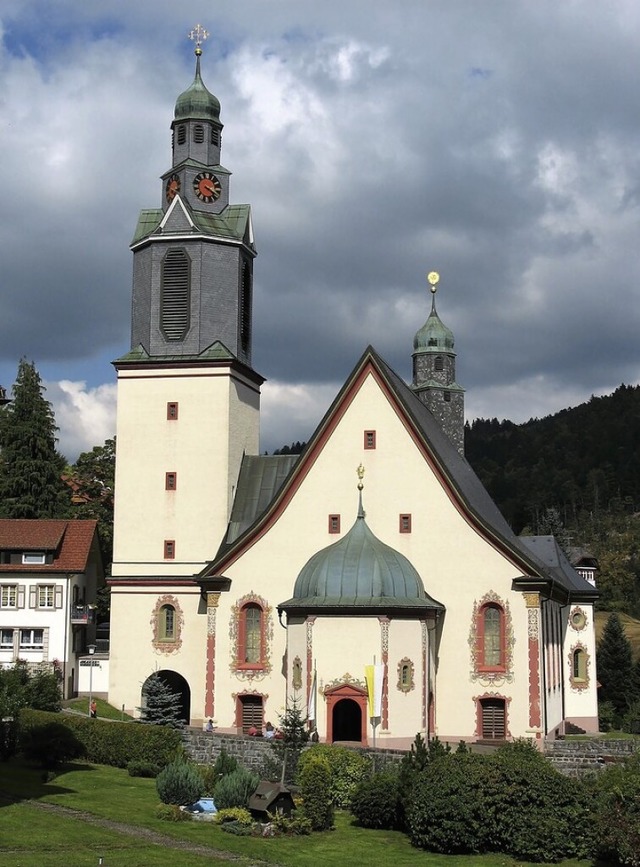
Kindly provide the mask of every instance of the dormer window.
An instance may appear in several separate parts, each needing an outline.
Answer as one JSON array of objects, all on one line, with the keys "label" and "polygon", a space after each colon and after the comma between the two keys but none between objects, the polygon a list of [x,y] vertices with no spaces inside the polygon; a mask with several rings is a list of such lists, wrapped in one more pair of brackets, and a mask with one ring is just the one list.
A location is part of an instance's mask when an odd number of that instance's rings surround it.
[{"label": "dormer window", "polygon": [[22,565],[44,565],[46,561],[45,552],[23,552],[22,557]]}]

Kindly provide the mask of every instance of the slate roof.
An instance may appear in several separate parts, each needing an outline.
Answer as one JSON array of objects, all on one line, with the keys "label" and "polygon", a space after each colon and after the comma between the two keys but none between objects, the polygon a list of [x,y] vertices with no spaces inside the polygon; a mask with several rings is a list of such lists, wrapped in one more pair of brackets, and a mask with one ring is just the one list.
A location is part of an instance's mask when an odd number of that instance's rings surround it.
[{"label": "slate roof", "polygon": [[246,531],[267,508],[297,462],[299,455],[261,455],[257,456],[245,456],[243,460],[229,524],[223,547],[227,547]]},{"label": "slate roof", "polygon": [[227,361],[236,359],[221,341],[216,341],[198,354],[180,354],[157,356],[151,356],[142,344],[140,344],[113,363],[147,363],[155,365],[159,363],[166,364],[173,364],[177,362]]},{"label": "slate roof", "polygon": [[[436,468],[455,494],[464,511],[485,537],[511,558],[523,574],[518,580],[519,586],[547,584],[566,597],[577,594],[582,598],[595,599],[599,592],[574,571],[543,560],[513,532],[466,459],[460,455],[443,431],[438,421],[407,385],[384,361],[370,345],[360,359],[302,453],[292,464],[285,479],[272,477],[272,485],[265,487],[264,496],[259,500],[254,497],[250,506],[245,501],[237,516],[233,514],[229,530],[215,558],[200,574],[200,579],[221,574],[228,562],[241,552],[243,545],[261,531],[296,483],[299,474],[304,472],[307,457],[318,448],[343,400],[367,365],[371,365],[412,425],[416,435]],[[261,464],[267,457],[256,456],[244,459],[238,487],[238,497],[242,488],[249,491],[260,484]],[[266,504],[270,491],[272,495],[270,502]],[[281,472],[287,466],[282,463]]]},{"label": "slate roof", "polygon": [[83,572],[87,567],[93,543],[97,538],[97,520],[60,520],[0,519],[0,551],[19,552],[37,551],[54,554],[53,563],[39,565],[9,564],[0,563],[0,573],[34,573]]},{"label": "slate roof", "polygon": [[593,587],[576,571],[554,537],[550,535],[544,536],[522,536],[518,539],[554,574],[561,583],[569,585],[575,594],[585,593],[585,586],[591,589],[591,595],[594,595]]}]

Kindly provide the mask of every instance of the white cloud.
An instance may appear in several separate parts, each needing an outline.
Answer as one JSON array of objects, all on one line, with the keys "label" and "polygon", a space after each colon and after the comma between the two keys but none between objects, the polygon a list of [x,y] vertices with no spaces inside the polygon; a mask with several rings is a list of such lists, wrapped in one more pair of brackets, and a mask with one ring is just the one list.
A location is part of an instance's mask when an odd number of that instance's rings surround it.
[{"label": "white cloud", "polygon": [[108,384],[88,389],[85,381],[62,381],[45,383],[47,399],[52,403],[58,428],[59,450],[71,464],[77,459],[78,454],[103,444],[106,439],[112,438],[115,434],[116,385]]}]

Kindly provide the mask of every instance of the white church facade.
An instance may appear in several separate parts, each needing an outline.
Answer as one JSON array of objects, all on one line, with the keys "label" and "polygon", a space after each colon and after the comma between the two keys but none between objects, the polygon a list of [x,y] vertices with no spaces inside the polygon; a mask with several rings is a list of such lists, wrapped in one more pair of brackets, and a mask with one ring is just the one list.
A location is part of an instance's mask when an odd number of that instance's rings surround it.
[{"label": "white church facade", "polygon": [[540,739],[562,733],[568,721],[590,732],[597,729],[593,587],[574,571],[552,537],[515,537],[463,456],[464,391],[456,382],[453,334],[441,321],[435,306],[436,275],[431,275],[432,310],[413,342],[413,383],[403,383],[371,346],[365,350],[300,457],[259,454],[260,376],[251,365],[254,242],[250,206],[229,203],[229,172],[221,164],[220,104],[201,81],[199,45],[194,82],[177,100],[173,123],[173,161],[163,178],[161,207],[142,212],[132,245],[134,260],[131,351],[115,362],[118,378],[117,453],[109,699],[131,712],[141,705],[143,683],[156,670],[181,695],[185,719],[195,726],[212,717],[219,731],[238,732],[276,720],[291,699],[312,710],[320,740],[372,743],[364,669],[375,660],[384,671],[376,733],[379,746],[407,747],[417,732],[447,740]]}]

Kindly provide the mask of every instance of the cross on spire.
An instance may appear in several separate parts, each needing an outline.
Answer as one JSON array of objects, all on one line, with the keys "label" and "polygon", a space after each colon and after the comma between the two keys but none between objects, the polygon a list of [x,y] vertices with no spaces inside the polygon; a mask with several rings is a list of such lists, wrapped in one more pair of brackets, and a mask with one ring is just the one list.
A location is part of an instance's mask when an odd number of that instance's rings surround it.
[{"label": "cross on spire", "polygon": [[209,37],[209,32],[198,23],[188,34],[188,38],[193,41],[195,41],[195,52],[196,56],[200,56],[202,52],[201,44]]}]

